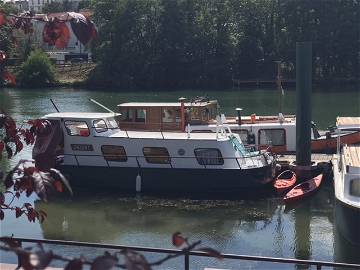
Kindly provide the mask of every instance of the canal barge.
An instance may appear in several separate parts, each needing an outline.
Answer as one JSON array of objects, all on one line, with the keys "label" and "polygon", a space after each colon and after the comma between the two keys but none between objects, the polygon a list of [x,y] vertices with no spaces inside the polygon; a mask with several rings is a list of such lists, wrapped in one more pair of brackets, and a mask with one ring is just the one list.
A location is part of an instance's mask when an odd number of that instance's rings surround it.
[{"label": "canal barge", "polygon": [[[200,98],[186,102],[182,99],[178,102],[133,102],[123,103],[118,105],[118,110],[122,115],[118,120],[120,125],[125,129],[130,130],[165,131],[190,131],[191,133],[200,132],[216,132],[218,122],[216,118],[219,113],[219,105],[217,100],[209,100]],[[231,128],[232,132],[238,134],[245,145],[250,145],[259,150],[266,149],[274,153],[291,153],[296,152],[296,119],[294,115],[260,116],[253,114],[250,116],[240,116],[241,109],[237,107],[238,117],[226,117],[222,115],[222,122],[227,124]],[[335,133],[333,129],[321,134],[313,122],[311,132],[311,142],[312,152],[317,153],[336,153],[337,136],[341,138],[341,143],[360,143],[360,130],[344,131],[340,133]],[[337,129],[343,130],[350,124],[360,126],[360,117],[337,117]]]},{"label": "canal barge", "polygon": [[335,217],[336,225],[343,237],[352,243],[360,246],[360,230],[359,232],[360,224],[360,145],[345,145],[338,154],[334,155],[333,161],[335,199],[336,203],[335,208]]},{"label": "canal barge", "polygon": [[157,192],[162,191],[187,192],[234,192],[246,188],[262,188],[271,184],[274,178],[275,160],[267,151],[253,151],[242,144],[239,136],[233,133],[227,125],[219,124],[216,133],[192,133],[188,132],[123,130],[114,119],[120,115],[112,113],[64,113],[48,114],[41,119],[48,122],[51,127],[48,131],[38,135],[33,151],[33,157],[38,165],[49,168],[55,166],[61,169],[64,174],[69,175],[70,182],[73,187],[89,188],[93,187],[129,191]]}]

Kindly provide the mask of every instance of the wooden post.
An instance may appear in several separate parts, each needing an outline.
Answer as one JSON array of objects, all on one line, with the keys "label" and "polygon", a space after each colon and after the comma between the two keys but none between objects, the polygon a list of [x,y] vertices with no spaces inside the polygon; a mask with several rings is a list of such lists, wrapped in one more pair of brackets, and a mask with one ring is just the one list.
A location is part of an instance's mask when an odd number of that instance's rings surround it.
[{"label": "wooden post", "polygon": [[184,101],[187,99],[183,97],[180,97],[179,100],[181,104],[181,131],[185,132],[185,124],[186,126],[185,119],[185,106]]}]

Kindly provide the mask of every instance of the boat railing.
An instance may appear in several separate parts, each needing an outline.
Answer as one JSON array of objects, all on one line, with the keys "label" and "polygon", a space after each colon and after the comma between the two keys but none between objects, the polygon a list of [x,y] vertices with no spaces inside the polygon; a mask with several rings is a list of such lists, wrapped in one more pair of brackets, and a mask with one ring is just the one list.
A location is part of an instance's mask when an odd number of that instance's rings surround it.
[{"label": "boat railing", "polygon": [[[59,246],[95,248],[96,249],[103,249],[121,251],[126,249],[144,253],[143,254],[169,255],[172,254],[174,255],[183,256],[183,270],[189,270],[191,266],[190,261],[190,257],[197,257],[214,258],[212,254],[206,252],[193,250],[185,252],[179,249],[174,249],[156,248],[139,246],[119,245],[99,243],[60,240],[40,239],[18,238],[12,238],[13,240],[18,242],[22,247],[24,243],[37,244],[42,244]],[[249,261],[255,263],[263,262],[264,263],[271,263],[275,266],[279,264],[287,265],[304,266],[310,267],[314,266],[318,270],[325,268],[331,267],[335,269],[360,269],[360,264],[356,264],[333,262],[326,261],[310,260],[286,258],[269,257],[232,254],[225,254],[221,254],[223,261],[225,260]],[[18,256],[18,266],[21,267],[21,258]]]},{"label": "boat railing", "polygon": [[[111,160],[113,158],[121,158],[121,156],[112,155],[86,154],[63,154],[58,156],[58,160],[61,161],[63,157],[74,157],[75,161],[78,166],[80,165],[79,158],[84,157],[101,157],[106,161],[107,167],[111,167],[109,162],[122,162],[124,163],[131,159],[135,160],[138,168],[148,167],[146,166],[142,166],[140,161],[147,160],[152,158],[157,159],[163,159],[167,162],[156,163],[146,162],[149,164],[164,165],[168,165],[172,168],[176,167],[173,161],[182,159],[187,160],[191,159],[204,168],[212,168],[216,169],[224,164],[218,163],[219,157],[208,157],[184,156],[174,156],[146,155],[148,156],[140,155],[124,155],[123,158],[126,159],[125,161]],[[256,166],[260,160],[263,166],[268,165],[267,161],[268,157],[265,157],[264,153],[260,153],[256,156],[240,157],[221,157],[222,160],[235,160],[237,165],[238,169],[244,169],[244,165]],[[199,162],[199,160],[205,160],[210,161],[207,165],[207,162]]]}]

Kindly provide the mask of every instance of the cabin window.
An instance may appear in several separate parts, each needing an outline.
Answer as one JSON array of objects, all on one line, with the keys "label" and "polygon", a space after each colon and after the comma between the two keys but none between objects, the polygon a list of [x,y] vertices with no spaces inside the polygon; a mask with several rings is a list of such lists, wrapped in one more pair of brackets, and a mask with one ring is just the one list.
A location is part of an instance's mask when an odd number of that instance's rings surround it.
[{"label": "cabin window", "polygon": [[143,150],[144,157],[145,157],[147,162],[149,163],[160,164],[170,164],[171,160],[167,149],[163,147],[144,147]]},{"label": "cabin window", "polygon": [[176,123],[180,123],[181,121],[181,109],[175,109],[175,121]]},{"label": "cabin window", "polygon": [[102,119],[98,119],[93,121],[93,126],[98,133],[104,132],[108,130],[107,126],[104,120]]},{"label": "cabin window", "polygon": [[191,110],[191,120],[199,120],[201,119],[201,115],[200,111],[198,107],[192,107]]},{"label": "cabin window", "polygon": [[259,132],[259,144],[262,145],[281,146],[285,145],[286,143],[285,134],[285,130],[283,129],[260,129]]},{"label": "cabin window", "polygon": [[163,109],[162,118],[162,122],[165,123],[170,123],[174,122],[174,110],[173,110],[169,108],[165,108]]},{"label": "cabin window", "polygon": [[90,135],[90,132],[87,123],[84,121],[65,121],[65,125],[68,135],[73,136],[81,136],[86,137]]},{"label": "cabin window", "polygon": [[358,197],[360,197],[360,178],[356,179],[352,179],[350,182],[350,189],[349,191],[350,195]]},{"label": "cabin window", "polygon": [[248,130],[244,129],[240,129],[242,130],[232,130],[233,133],[238,134],[243,144],[248,144],[248,132],[249,134]]},{"label": "cabin window", "polygon": [[221,153],[219,149],[213,148],[199,148],[194,150],[195,155],[197,160],[200,165],[223,165],[224,163],[224,161]]},{"label": "cabin window", "polygon": [[135,121],[138,122],[145,122],[146,120],[146,110],[144,109],[137,109],[136,112],[136,116]]},{"label": "cabin window", "polygon": [[131,122],[133,121],[134,117],[134,110],[132,109],[121,109],[121,114],[120,118],[122,121]]},{"label": "cabin window", "polygon": [[115,119],[108,119],[108,125],[109,129],[115,129],[119,128],[117,123]]},{"label": "cabin window", "polygon": [[127,155],[124,147],[123,146],[115,145],[104,145],[100,147],[105,160],[110,161],[126,162],[127,160]]}]

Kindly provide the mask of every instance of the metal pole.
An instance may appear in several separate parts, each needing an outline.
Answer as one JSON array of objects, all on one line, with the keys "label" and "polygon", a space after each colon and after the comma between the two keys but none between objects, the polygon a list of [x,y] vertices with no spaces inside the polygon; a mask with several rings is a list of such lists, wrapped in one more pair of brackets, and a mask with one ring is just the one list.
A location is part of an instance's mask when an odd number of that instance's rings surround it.
[{"label": "metal pole", "polygon": [[278,89],[279,109],[279,113],[282,113],[283,111],[283,90],[281,82],[282,78],[281,73],[281,61],[275,61],[277,65],[277,77],[276,82]]},{"label": "metal pole", "polygon": [[50,99],[50,100],[54,107],[57,112],[61,112],[59,110],[52,99]]},{"label": "metal pole", "polygon": [[189,264],[189,254],[187,253],[186,252],[184,256],[185,262],[185,270],[189,270],[190,269],[189,266],[190,262]]},{"label": "metal pole", "polygon": [[311,166],[311,121],[312,107],[311,103],[312,85],[312,42],[298,42],[296,45],[296,83],[297,101],[296,124],[296,166]]}]

